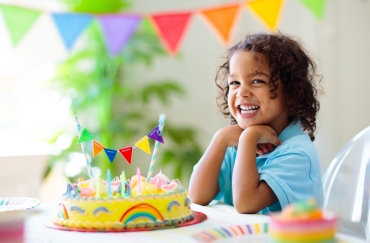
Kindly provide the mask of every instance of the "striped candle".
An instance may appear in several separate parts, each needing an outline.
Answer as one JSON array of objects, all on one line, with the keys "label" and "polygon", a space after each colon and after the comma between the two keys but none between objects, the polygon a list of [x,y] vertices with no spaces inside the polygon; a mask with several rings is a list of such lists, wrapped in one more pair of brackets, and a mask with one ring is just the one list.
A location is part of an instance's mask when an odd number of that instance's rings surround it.
[{"label": "striped candle", "polygon": [[[156,162],[158,151],[159,146],[160,142],[156,140],[153,153],[149,169],[148,174],[146,180],[148,183],[153,173],[154,167],[154,166]],[[163,128],[164,126],[165,118],[165,114],[161,114],[159,117],[159,127],[160,135],[162,135]]]},{"label": "striped candle", "polygon": [[[85,142],[81,142],[80,144],[81,144],[82,151],[85,157],[86,163],[86,165],[88,173],[90,180],[93,176],[93,174],[92,172],[90,163],[91,163],[85,149]],[[78,117],[76,116],[75,115],[75,119],[77,126],[77,138],[79,139],[81,131],[81,127],[78,121]]]}]

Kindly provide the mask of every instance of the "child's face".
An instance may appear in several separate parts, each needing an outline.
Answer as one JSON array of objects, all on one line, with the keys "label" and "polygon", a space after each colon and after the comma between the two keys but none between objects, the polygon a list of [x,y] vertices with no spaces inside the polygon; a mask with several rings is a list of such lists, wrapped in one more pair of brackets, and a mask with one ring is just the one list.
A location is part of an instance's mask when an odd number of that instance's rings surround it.
[{"label": "child's face", "polygon": [[228,78],[229,91],[228,100],[229,110],[238,123],[241,128],[244,129],[254,125],[268,125],[274,129],[278,135],[288,124],[288,113],[284,106],[281,88],[280,86],[275,92],[277,94],[277,98],[273,99],[271,98],[270,89],[270,83],[271,75],[268,58],[264,55],[256,52],[254,58],[249,51],[245,51],[237,50],[232,56],[230,60],[230,74]]}]

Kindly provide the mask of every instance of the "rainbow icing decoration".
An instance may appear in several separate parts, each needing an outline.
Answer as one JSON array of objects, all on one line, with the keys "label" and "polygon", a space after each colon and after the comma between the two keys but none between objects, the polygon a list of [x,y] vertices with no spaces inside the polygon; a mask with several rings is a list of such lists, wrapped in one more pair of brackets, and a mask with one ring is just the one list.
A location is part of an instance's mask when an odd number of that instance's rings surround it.
[{"label": "rainbow icing decoration", "polygon": [[69,219],[67,211],[65,207],[61,202],[58,207],[59,209],[59,215],[64,219]]},{"label": "rainbow icing decoration", "polygon": [[149,219],[155,222],[155,221],[159,220],[163,221],[164,219],[163,217],[157,209],[150,205],[145,203],[143,203],[135,206],[126,211],[122,217],[121,216],[120,222],[122,222],[126,224],[131,221],[139,220],[142,218]]},{"label": "rainbow icing decoration", "polygon": [[174,206],[176,206],[180,207],[180,203],[178,201],[174,200],[175,201],[170,202],[167,208],[168,211],[171,211]]},{"label": "rainbow icing decoration", "polygon": [[93,214],[97,217],[101,215],[102,213],[106,213],[108,214],[111,212],[105,207],[100,207],[96,208],[93,212]]},{"label": "rainbow icing decoration", "polygon": [[81,208],[77,206],[71,206],[70,209],[71,213],[73,211],[75,211],[80,214],[86,214],[86,211]]}]

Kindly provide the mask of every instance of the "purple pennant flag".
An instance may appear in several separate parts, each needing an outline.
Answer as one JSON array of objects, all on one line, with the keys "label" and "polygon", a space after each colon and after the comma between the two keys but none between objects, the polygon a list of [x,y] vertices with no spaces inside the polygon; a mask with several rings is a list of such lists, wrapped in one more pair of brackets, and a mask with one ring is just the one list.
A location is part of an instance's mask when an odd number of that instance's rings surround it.
[{"label": "purple pennant flag", "polygon": [[140,22],[142,17],[137,15],[127,15],[119,14],[121,15],[114,14],[110,15],[101,15],[99,18],[103,33],[104,34],[105,42],[111,56],[116,56],[123,48],[131,37]]},{"label": "purple pennant flag", "polygon": [[152,139],[162,143],[164,144],[164,140],[163,139],[160,131],[158,126],[156,126],[147,136]]}]

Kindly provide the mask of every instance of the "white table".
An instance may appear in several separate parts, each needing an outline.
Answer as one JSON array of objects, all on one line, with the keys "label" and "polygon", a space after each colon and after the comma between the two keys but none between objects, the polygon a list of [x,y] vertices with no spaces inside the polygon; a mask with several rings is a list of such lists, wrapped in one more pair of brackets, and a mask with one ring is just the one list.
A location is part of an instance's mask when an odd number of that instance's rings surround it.
[{"label": "white table", "polygon": [[[208,219],[201,223],[184,227],[169,229],[165,229],[140,232],[118,232],[108,233],[96,232],[92,233],[57,230],[45,227],[45,223],[57,213],[57,203],[43,203],[34,209],[34,213],[27,217],[25,224],[25,243],[119,243],[127,242],[150,243],[159,243],[172,242],[181,243],[204,242],[199,238],[195,237],[196,233],[198,236],[214,233],[213,237],[217,236],[216,232],[223,228],[232,233],[232,238],[224,231],[222,236],[218,234],[218,240],[213,242],[251,242],[267,243],[268,239],[263,232],[263,225],[269,221],[269,217],[262,215],[244,215],[237,213],[233,207],[222,204],[216,204],[207,206],[203,206],[192,204],[193,210],[206,214]],[[245,225],[254,225],[258,223],[261,234],[255,232],[248,236],[234,236],[231,229],[240,226],[245,227]],[[344,243],[349,242],[358,243],[367,242],[362,240],[341,234],[337,234],[337,242]]]}]

